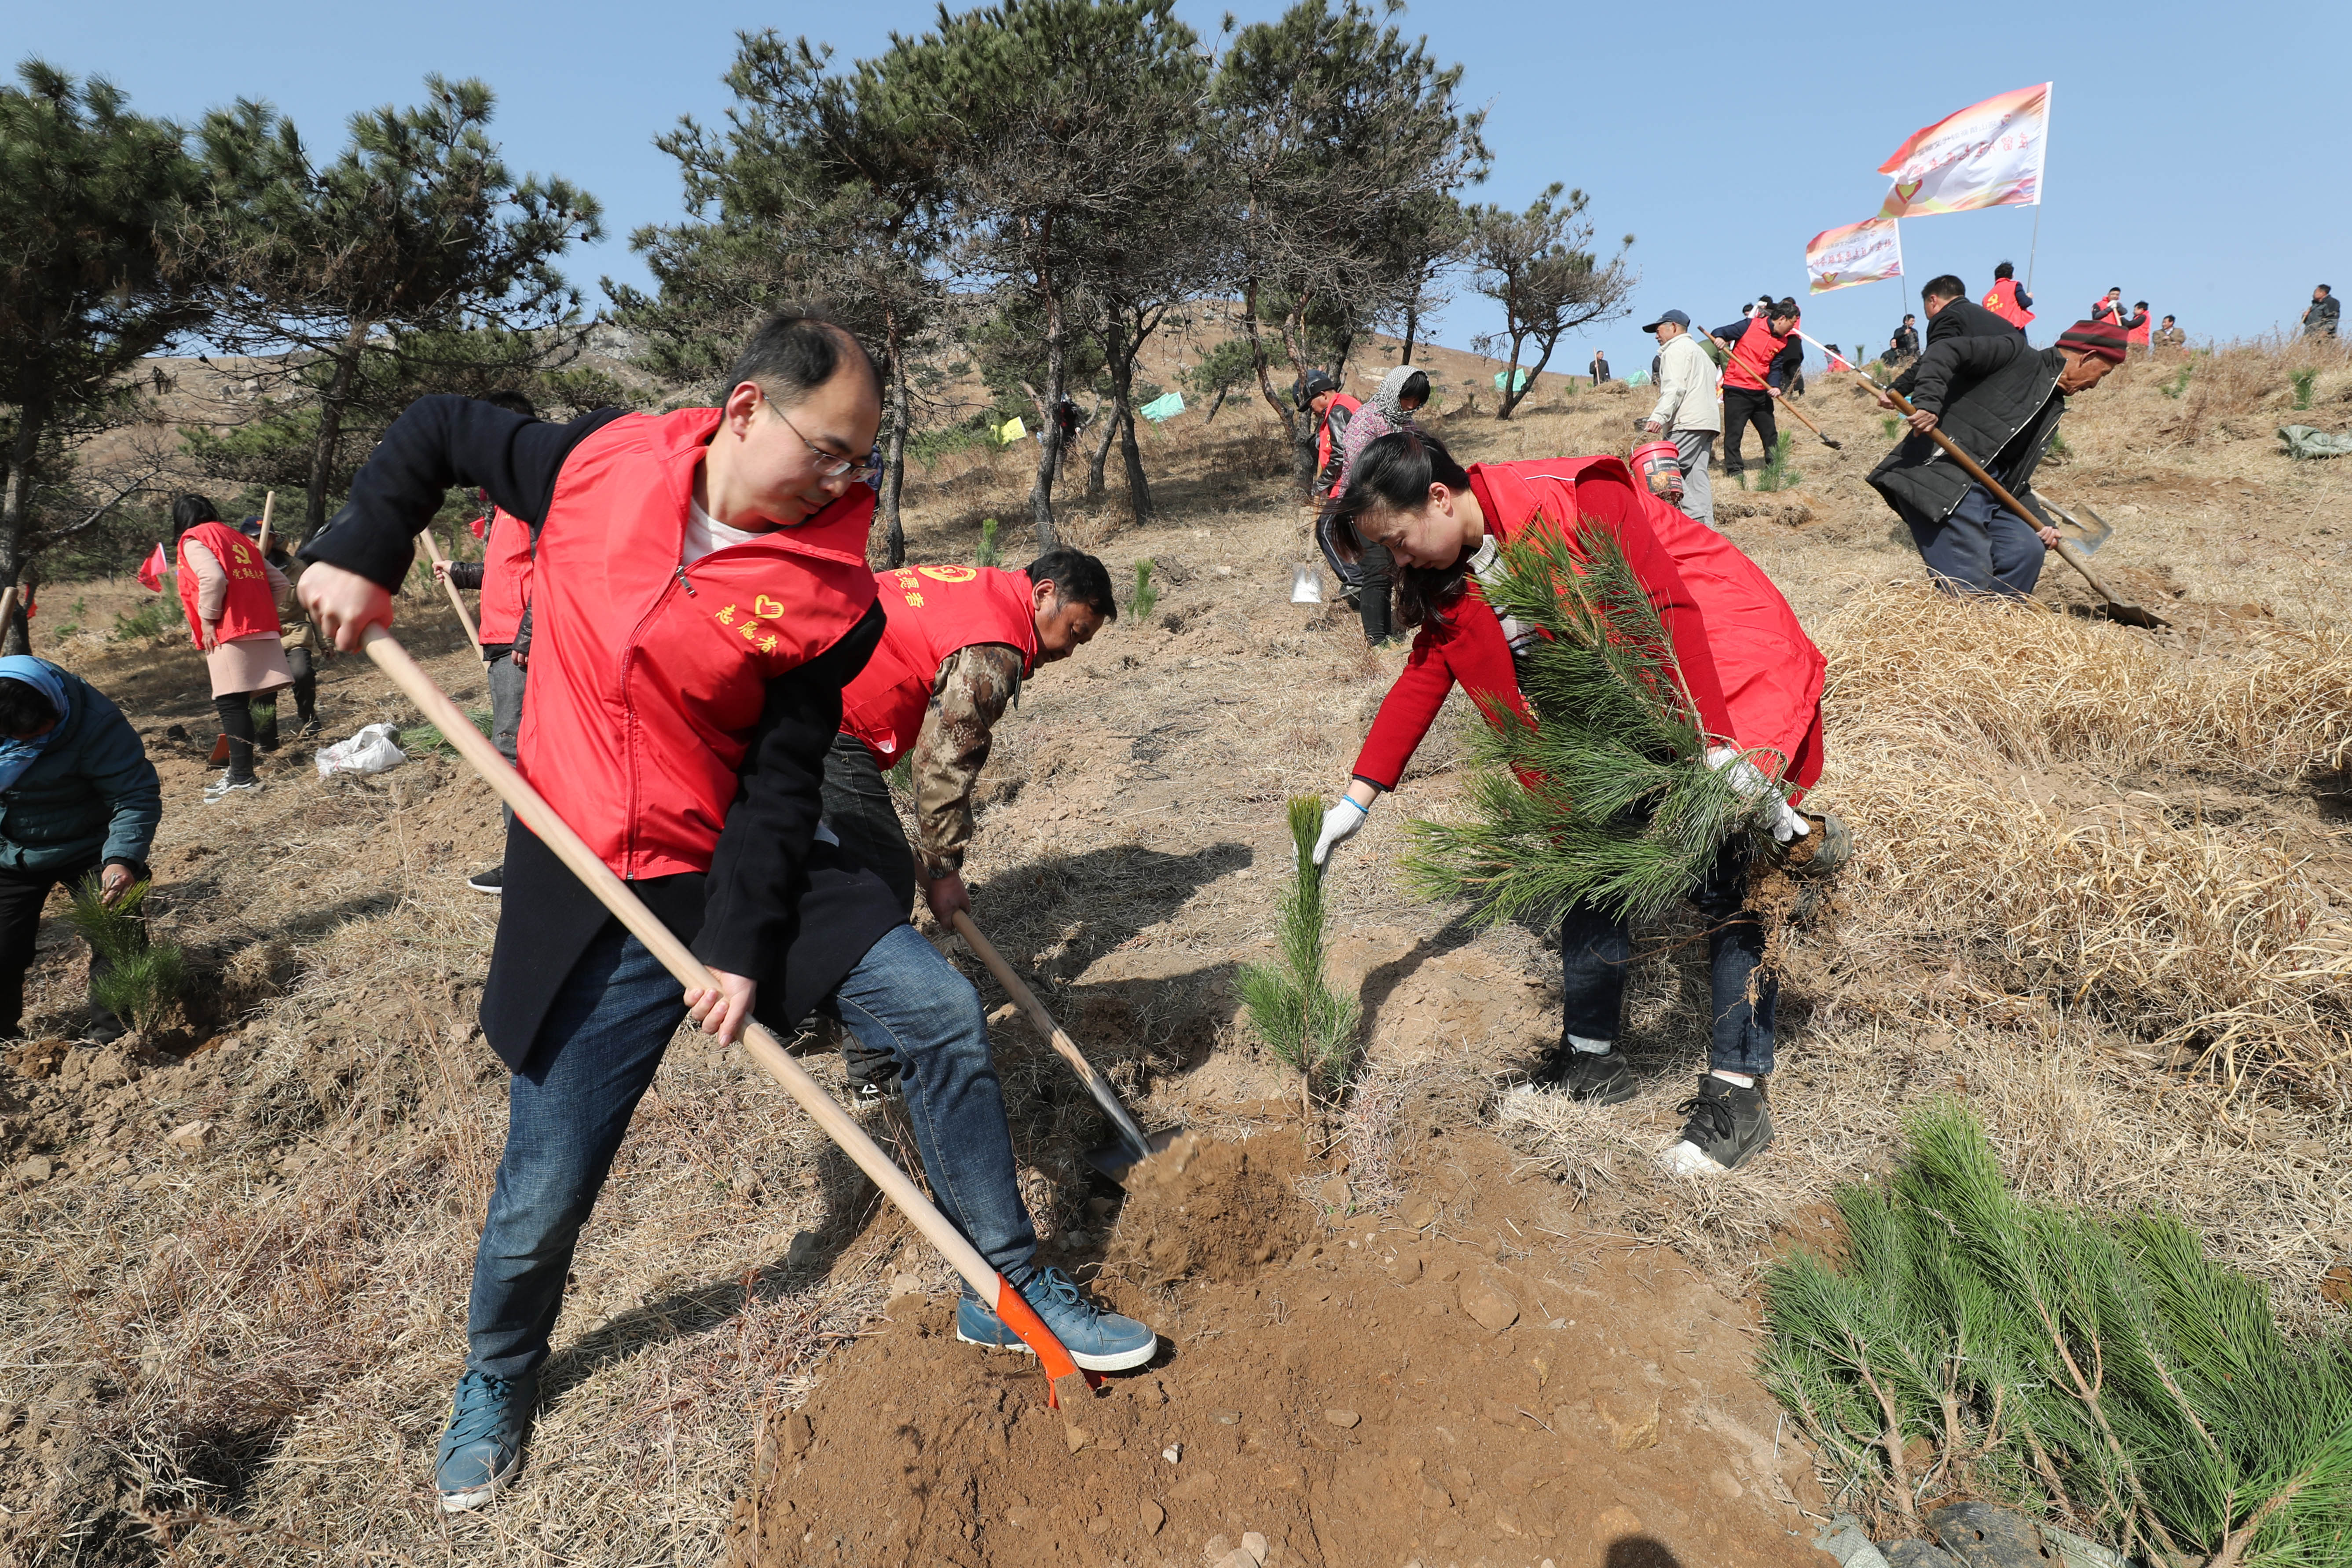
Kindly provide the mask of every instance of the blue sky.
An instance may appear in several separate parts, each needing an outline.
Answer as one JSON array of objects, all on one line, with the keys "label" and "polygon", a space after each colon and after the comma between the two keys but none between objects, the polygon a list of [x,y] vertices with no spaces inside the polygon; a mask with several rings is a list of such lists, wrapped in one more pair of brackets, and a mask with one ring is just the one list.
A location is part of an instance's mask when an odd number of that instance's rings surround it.
[{"label": "blue sky", "polygon": [[[2325,135],[2341,101],[2347,35],[2323,6],[2145,5],[1844,5],[1770,10],[1700,3],[1667,7],[1525,3],[1436,5],[1423,0],[1400,19],[1465,69],[1465,97],[1488,108],[1495,169],[1473,199],[1522,205],[1555,178],[1589,191],[1598,236],[1637,235],[1635,313],[1562,346],[1578,370],[1594,344],[1632,370],[1652,352],[1635,327],[1670,306],[1717,325],[1761,290],[1803,293],[1802,245],[1816,231],[1873,215],[1886,185],[1874,168],[1915,129],[1996,91],[2054,79],[2052,140],[2035,282],[2043,342],[2112,283],[2179,318],[2193,338],[2249,336],[2293,322],[2317,280],[2352,289],[2352,210]],[[352,110],[418,99],[425,71],[485,78],[501,96],[496,132],[518,168],[564,174],[604,200],[609,239],[567,264],[593,300],[600,275],[643,282],[627,233],[678,214],[676,168],[650,142],[683,113],[718,119],[736,30],[766,26],[833,43],[845,57],[873,53],[934,14],[917,0],[870,0],[853,7],[713,4],[646,6],[583,0],[561,7],[417,0],[382,5],[119,1],[105,6],[12,6],[6,47],[117,81],[142,110],[187,118],[239,95],[266,97],[294,116],[315,148],[332,151]],[[1837,291],[1808,302],[1807,330],[1842,343],[1880,345],[1928,276],[1954,269],[1979,292],[2002,258],[2026,269],[2032,208],[1906,220],[1906,280]],[[1459,347],[1493,323],[1492,309],[1465,290],[1433,334]],[[1213,36],[1227,7],[1180,0],[1180,13]],[[1232,7],[1246,22],[1281,7],[1247,0]]]}]

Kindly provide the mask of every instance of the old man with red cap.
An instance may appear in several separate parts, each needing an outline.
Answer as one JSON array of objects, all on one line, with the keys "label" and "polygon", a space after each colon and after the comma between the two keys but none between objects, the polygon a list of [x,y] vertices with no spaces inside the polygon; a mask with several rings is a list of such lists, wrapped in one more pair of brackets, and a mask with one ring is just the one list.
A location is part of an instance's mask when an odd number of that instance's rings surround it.
[{"label": "old man with red cap", "polygon": [[[2029,596],[2059,535],[2046,517],[2017,518],[1948,457],[1927,434],[1938,428],[2013,496],[2035,509],[2028,486],[2057,428],[2068,396],[2088,391],[2126,357],[2126,333],[2112,321],[2077,321],[2049,349],[2034,349],[2021,333],[1948,338],[1928,347],[1913,374],[1911,431],[1870,475],[1869,481],[1904,519],[1937,584],[1949,592]],[[1894,408],[1894,399],[1882,392],[1880,406]]]}]

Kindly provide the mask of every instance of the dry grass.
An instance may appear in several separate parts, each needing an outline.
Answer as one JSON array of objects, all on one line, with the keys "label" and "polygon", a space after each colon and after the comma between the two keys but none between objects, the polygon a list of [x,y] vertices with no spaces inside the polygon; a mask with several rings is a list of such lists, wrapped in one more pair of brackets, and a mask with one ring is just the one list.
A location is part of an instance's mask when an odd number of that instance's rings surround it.
[{"label": "dry grass", "polygon": [[[2002,612],[1922,593],[1863,603],[1830,620],[1820,639],[1831,660],[1834,799],[1865,826],[1841,934],[1848,966],[1865,955],[1972,969],[1976,982],[1953,998],[1964,1007],[2011,1005],[2018,991],[2085,1007],[2159,1047],[2194,1053],[2235,1089],[2276,1075],[2304,1092],[2344,1103],[2352,1044],[2352,927],[2327,892],[2343,862],[2313,863],[2313,839],[2284,837],[2265,815],[2205,810],[2218,776],[2287,789],[2352,728],[2352,637],[2318,626],[2266,634],[2235,661],[2189,660],[2105,626],[2060,623],[2031,611]],[[2071,763],[2091,774],[2051,781]]]}]

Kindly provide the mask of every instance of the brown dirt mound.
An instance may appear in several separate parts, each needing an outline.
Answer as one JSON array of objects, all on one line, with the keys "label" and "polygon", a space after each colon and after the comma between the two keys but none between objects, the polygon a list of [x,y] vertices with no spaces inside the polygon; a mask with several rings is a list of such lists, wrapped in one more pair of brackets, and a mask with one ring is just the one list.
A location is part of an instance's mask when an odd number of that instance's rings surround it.
[{"label": "brown dirt mound", "polygon": [[1229,1143],[1188,1134],[1133,1169],[1127,1182],[1129,1191],[1106,1259],[1108,1266],[1139,1283],[1166,1285],[1190,1279],[1218,1282],[1234,1281],[1290,1252],[1304,1239],[1303,1219],[1290,1188],[1303,1163],[1295,1141],[1280,1136]]},{"label": "brown dirt mound", "polygon": [[[1614,1568],[1810,1563],[1798,1502],[1823,1512],[1806,1454],[1777,1434],[1776,1410],[1749,1375],[1751,1352],[1736,1311],[1670,1256],[1622,1244],[1574,1220],[1552,1183],[1507,1186],[1507,1154],[1477,1134],[1454,1150],[1469,1166],[1435,1184],[1452,1195],[1405,1205],[1424,1226],[1341,1215],[1284,1262],[1143,1300],[1114,1282],[1103,1289],[1162,1331],[1162,1358],[1142,1373],[1113,1378],[1086,1407],[1049,1410],[1035,1361],[959,1343],[946,1303],[903,1298],[882,1330],[832,1362],[809,1404],[765,1421],[751,1491],[736,1506],[727,1560],[737,1568],[899,1564],[1334,1568],[1408,1563]],[[1223,1197],[1267,1177],[1255,1157],[1288,1141],[1279,1134],[1242,1146],[1203,1142],[1182,1173],[1220,1173],[1186,1189]],[[1224,1224],[1181,1202],[1153,1212],[1152,1236]],[[1229,1258],[1231,1247],[1193,1243],[1195,1259]]]}]

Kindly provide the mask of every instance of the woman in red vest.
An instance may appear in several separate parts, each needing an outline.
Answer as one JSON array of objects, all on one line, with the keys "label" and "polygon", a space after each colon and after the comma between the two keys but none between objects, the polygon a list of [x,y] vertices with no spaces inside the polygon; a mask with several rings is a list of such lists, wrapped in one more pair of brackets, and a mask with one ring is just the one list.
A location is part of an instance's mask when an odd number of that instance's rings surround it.
[{"label": "woman in red vest", "polygon": [[255,696],[292,686],[294,679],[282,647],[282,626],[276,605],[291,585],[265,558],[257,545],[224,523],[211,502],[201,495],[184,494],[173,503],[173,525],[178,591],[193,641],[205,655],[214,701],[229,752],[226,773],[203,793],[206,805],[261,790],[254,767],[255,724],[248,702]]},{"label": "woman in red vest", "polygon": [[[1706,760],[1769,810],[1774,837],[1784,844],[1811,831],[1790,804],[1818,778],[1822,763],[1821,698],[1826,664],[1776,588],[1728,540],[1651,495],[1616,458],[1580,458],[1459,467],[1433,437],[1400,432],[1368,447],[1333,515],[1335,536],[1347,550],[1377,540],[1399,561],[1399,620],[1420,628],[1407,664],[1382,704],[1357,761],[1350,787],[1328,814],[1315,854],[1318,865],[1365,821],[1379,795],[1392,788],[1456,682],[1486,710],[1529,714],[1519,691],[1514,651],[1539,634],[1494,614],[1479,586],[1499,566],[1498,545],[1539,526],[1608,529],[1647,590],[1672,641],[1692,709],[1714,745]],[[1713,996],[1710,1068],[1679,1111],[1689,1119],[1664,1162],[1679,1173],[1718,1172],[1738,1165],[1772,1141],[1765,1079],[1773,1068],[1776,977],[1763,966],[1762,922],[1746,905],[1748,868],[1744,848],[1735,840],[1689,896],[1707,921]],[[1615,1048],[1632,949],[1627,921],[1590,906],[1573,907],[1564,919],[1564,1038],[1535,1071],[1535,1087],[1603,1104],[1624,1102],[1638,1091],[1633,1074]],[[1779,758],[1778,782],[1744,757]]]},{"label": "woman in red vest", "polygon": [[[1139,1366],[1157,1348],[1152,1330],[1095,1306],[1061,1270],[1038,1264],[978,994],[909,924],[877,877],[849,861],[820,824],[823,760],[840,727],[842,690],[872,654],[885,625],[866,557],[881,395],[871,361],[845,331],[809,316],[784,314],[756,331],[731,371],[724,405],[646,415],[606,409],[557,426],[454,395],[419,399],[386,431],[334,521],[306,546],[301,594],[322,631],[347,650],[393,616],[389,592],[412,568],[415,538],[452,485],[478,485],[534,533],[529,693],[519,742],[520,770],[599,857],[716,974],[719,989],[687,994],[536,836],[520,826],[508,836],[504,899],[479,1015],[486,1040],[509,1068],[509,1129],[474,1262],[467,1363],[436,1456],[436,1483],[445,1512],[487,1504],[518,1470],[575,1245],[632,1117],[682,1018],[731,1044],[751,1013],[780,1032],[822,1008],[899,1057],[914,1140],[942,1210],[1089,1371]],[[967,1297],[956,1313],[960,1338],[994,1346],[1014,1339],[991,1309]]]}]

